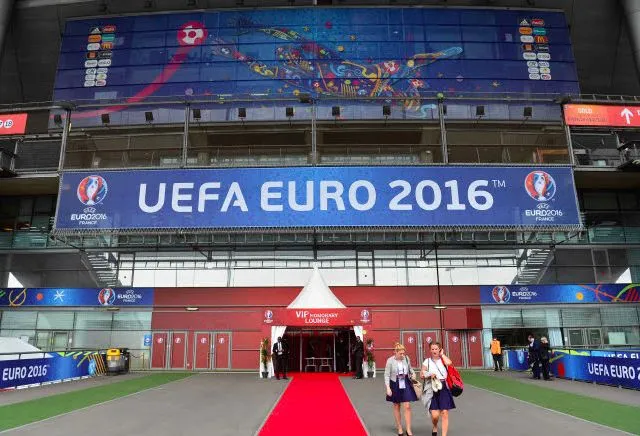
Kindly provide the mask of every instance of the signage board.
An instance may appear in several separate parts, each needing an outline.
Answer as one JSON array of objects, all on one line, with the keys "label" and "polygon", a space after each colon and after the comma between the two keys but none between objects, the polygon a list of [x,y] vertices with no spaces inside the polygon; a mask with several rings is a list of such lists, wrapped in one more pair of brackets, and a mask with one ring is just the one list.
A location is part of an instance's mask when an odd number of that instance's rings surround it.
[{"label": "signage board", "polygon": [[0,288],[0,307],[47,306],[79,307],[84,306],[103,307],[116,306],[153,306],[154,288]]},{"label": "signage board", "polygon": [[557,303],[561,304],[572,303],[640,303],[640,284],[557,284],[555,285],[510,285],[480,286],[481,304],[540,304]]},{"label": "signage board", "polygon": [[583,104],[566,104],[564,107],[564,115],[565,123],[570,126],[603,127],[640,127],[640,106],[603,105]]},{"label": "signage board", "polygon": [[95,359],[101,358],[98,354],[91,352],[75,352],[70,355],[64,355],[57,353],[48,354],[49,357],[32,359],[21,359],[0,361],[0,389],[14,388],[22,386],[35,385],[39,384],[83,377],[91,376],[96,374],[96,364]]},{"label": "signage board", "polygon": [[24,134],[26,131],[26,127],[28,115],[27,113],[16,113],[12,114],[0,114],[0,136],[9,135],[15,135]]},{"label": "signage board", "polygon": [[372,323],[372,315],[369,309],[339,308],[335,309],[268,309],[264,311],[264,318],[263,322],[265,325],[282,326],[325,327],[323,326],[345,326],[368,325]]},{"label": "signage board", "polygon": [[403,226],[437,228],[478,227],[501,228],[577,228],[580,224],[572,169],[568,167],[314,167],[154,170],[68,172],[63,174],[55,223],[56,230],[189,229],[277,228]]}]

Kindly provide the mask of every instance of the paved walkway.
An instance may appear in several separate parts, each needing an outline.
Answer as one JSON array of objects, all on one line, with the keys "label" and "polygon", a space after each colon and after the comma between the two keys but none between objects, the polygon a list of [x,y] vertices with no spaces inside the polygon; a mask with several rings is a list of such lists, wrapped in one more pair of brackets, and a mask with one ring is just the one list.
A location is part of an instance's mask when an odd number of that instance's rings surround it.
[{"label": "paved walkway", "polygon": [[496,372],[487,370],[484,374],[498,377],[519,379],[519,381],[548,388],[606,400],[622,404],[636,406],[640,407],[640,392],[634,390],[615,387],[584,382],[561,379],[552,379],[551,381],[537,380],[532,379],[531,373],[512,371]]},{"label": "paved walkway", "polygon": [[[467,385],[463,395],[455,400],[458,408],[450,412],[450,436],[494,436],[498,435],[521,436],[557,435],[568,436],[583,436],[624,435],[628,433],[591,423],[517,400]],[[390,403],[385,402],[383,383],[381,379],[373,380],[361,380],[341,379],[370,435],[374,436],[393,435],[396,430]],[[414,424],[412,428],[415,435],[431,435],[431,426],[421,402],[414,402],[412,406]]]},{"label": "paved walkway", "polygon": [[117,382],[145,376],[149,373],[129,373],[129,374],[114,376],[103,376],[87,379],[67,382],[37,387],[4,391],[0,393],[0,406],[36,399],[53,395],[101,386]]}]

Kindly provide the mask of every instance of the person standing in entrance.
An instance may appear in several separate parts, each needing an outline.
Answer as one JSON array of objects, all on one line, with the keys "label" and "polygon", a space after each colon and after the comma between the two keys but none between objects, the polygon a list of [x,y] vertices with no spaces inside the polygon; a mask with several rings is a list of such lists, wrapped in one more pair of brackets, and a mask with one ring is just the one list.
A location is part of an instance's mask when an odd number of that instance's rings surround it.
[{"label": "person standing in entrance", "polygon": [[540,346],[540,358],[542,369],[542,373],[544,380],[550,380],[550,360],[552,351],[548,339],[542,336]]},{"label": "person standing in entrance", "polygon": [[338,340],[336,344],[336,369],[338,373],[347,373],[347,347],[345,343],[344,338],[340,335]]},{"label": "person standing in entrance", "polygon": [[278,337],[276,342],[273,346],[272,354],[276,357],[276,366],[275,371],[276,379],[279,380],[281,372],[283,375],[283,379],[288,380],[286,373],[287,369],[288,351],[288,345],[282,341],[282,337]]},{"label": "person standing in entrance", "polygon": [[529,344],[528,349],[528,363],[532,366],[533,378],[538,380],[541,378],[540,373],[541,372],[540,365],[540,341],[536,340],[534,335],[530,334],[528,337]]},{"label": "person standing in entrance", "polygon": [[407,430],[407,435],[412,436],[411,423],[411,407],[410,402],[417,401],[417,396],[412,384],[410,377],[414,375],[414,371],[411,367],[409,358],[406,354],[404,344],[396,343],[394,349],[395,352],[393,356],[389,357],[386,363],[384,377],[386,388],[386,400],[393,403],[393,412],[397,428],[398,435],[405,435],[402,429],[401,414],[401,408],[404,414],[404,417]]},{"label": "person standing in entrance", "polygon": [[356,375],[352,378],[357,379],[363,379],[363,369],[364,345],[360,337],[356,337],[356,341],[353,348],[354,362],[356,373]]},{"label": "person standing in entrance", "polygon": [[503,371],[503,365],[501,347],[501,343],[495,336],[491,342],[490,348],[494,363],[494,371]]},{"label": "person standing in entrance", "polygon": [[429,407],[429,411],[431,415],[432,427],[432,436],[437,436],[439,420],[442,420],[442,435],[447,436],[449,423],[449,410],[456,408],[451,392],[447,386],[446,382],[447,376],[447,366],[452,365],[452,361],[444,354],[440,343],[435,342],[430,344],[430,357],[424,360],[422,367],[421,376],[425,379],[425,383],[431,383],[433,394]]}]

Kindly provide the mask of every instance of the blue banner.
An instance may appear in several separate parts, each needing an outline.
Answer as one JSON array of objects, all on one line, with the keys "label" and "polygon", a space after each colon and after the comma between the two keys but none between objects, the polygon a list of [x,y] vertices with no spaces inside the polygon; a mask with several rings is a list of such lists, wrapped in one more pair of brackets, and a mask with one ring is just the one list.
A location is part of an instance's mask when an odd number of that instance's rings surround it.
[{"label": "blue banner", "polygon": [[14,388],[14,387],[38,384],[93,375],[96,373],[96,364],[94,360],[102,358],[93,352],[78,352],[64,356],[57,353],[50,353],[51,357],[45,358],[0,361],[0,389]]},{"label": "blue banner", "polygon": [[45,306],[75,307],[88,306],[152,306],[154,302],[154,288],[148,288],[31,288],[0,288],[0,307]]},{"label": "blue banner", "polygon": [[[429,118],[432,103],[421,105],[420,97],[438,92],[498,94],[513,93],[578,94],[579,87],[568,27],[563,12],[524,10],[426,8],[396,8],[305,8],[217,11],[113,17],[68,21],[63,36],[54,93],[54,100],[112,100],[138,102],[154,97],[166,97],[226,99],[241,96],[257,99],[297,98],[300,93],[309,93],[316,97],[397,98],[409,118]],[[87,117],[99,123],[101,112],[114,113],[125,109],[116,104],[97,111],[75,112],[74,122]],[[219,111],[210,111],[214,120],[225,120]],[[412,105],[401,101],[410,98]]]},{"label": "blue banner", "polygon": [[481,304],[530,304],[567,303],[640,303],[640,284],[558,284],[554,285],[508,285],[480,286]]},{"label": "blue banner", "polygon": [[57,230],[261,228],[407,226],[445,228],[472,227],[507,228],[574,228],[580,225],[572,170],[567,167],[534,168],[526,167],[290,167],[286,168],[259,168],[77,172],[63,174],[55,226]]}]

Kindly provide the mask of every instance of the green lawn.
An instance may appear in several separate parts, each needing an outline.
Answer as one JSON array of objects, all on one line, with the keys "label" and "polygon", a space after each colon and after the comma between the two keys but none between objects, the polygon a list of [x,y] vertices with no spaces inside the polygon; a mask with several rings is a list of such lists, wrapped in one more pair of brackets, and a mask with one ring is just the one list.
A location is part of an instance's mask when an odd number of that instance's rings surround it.
[{"label": "green lawn", "polygon": [[0,431],[27,424],[89,406],[141,391],[191,376],[193,373],[167,373],[163,372],[142,377],[66,393],[59,394],[0,407]]},{"label": "green lawn", "polygon": [[635,434],[640,434],[640,408],[616,403],[587,396],[580,395],[529,384],[516,380],[503,378],[472,371],[464,371],[462,375],[465,384],[471,385],[515,398],[590,421]]}]

